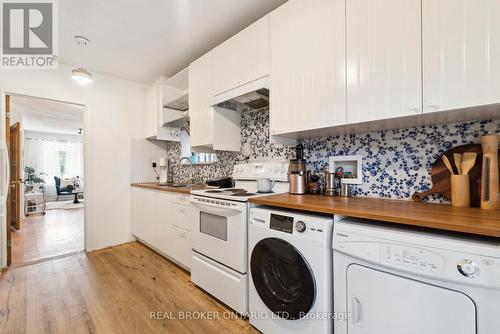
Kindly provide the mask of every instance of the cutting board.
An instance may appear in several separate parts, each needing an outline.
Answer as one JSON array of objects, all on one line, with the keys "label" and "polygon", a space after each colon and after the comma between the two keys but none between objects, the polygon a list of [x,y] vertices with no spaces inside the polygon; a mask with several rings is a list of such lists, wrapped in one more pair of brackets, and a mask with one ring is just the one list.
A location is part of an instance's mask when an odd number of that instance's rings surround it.
[{"label": "cutting board", "polygon": [[[476,163],[469,173],[470,177],[470,187],[471,207],[480,207],[481,191],[482,159],[482,148],[480,144],[470,144],[468,145],[458,146],[444,153],[452,163],[456,174],[457,173],[453,156],[454,153],[475,152],[477,153]],[[417,201],[421,201],[429,195],[438,193],[447,199],[451,201],[451,182],[450,173],[444,164],[441,156],[432,164],[431,175],[432,187],[428,191],[422,192],[415,192],[412,196],[413,200]]]}]

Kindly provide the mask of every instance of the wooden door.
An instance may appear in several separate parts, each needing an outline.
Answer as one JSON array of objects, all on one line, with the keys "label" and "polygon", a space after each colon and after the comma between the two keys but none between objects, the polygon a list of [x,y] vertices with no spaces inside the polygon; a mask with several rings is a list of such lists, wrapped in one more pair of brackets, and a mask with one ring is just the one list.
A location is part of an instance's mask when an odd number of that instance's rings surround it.
[{"label": "wooden door", "polygon": [[9,148],[10,164],[10,188],[9,205],[11,212],[10,220],[11,226],[18,230],[21,228],[21,190],[22,182],[20,166],[21,166],[21,124],[18,122],[10,126],[10,144]]},{"label": "wooden door", "polygon": [[423,0],[422,4],[423,40],[423,61],[424,113],[464,108],[474,106],[500,103],[500,0],[483,0],[479,1],[469,0]]},{"label": "wooden door", "polygon": [[[7,209],[6,226],[7,232],[6,230],[7,240],[7,266],[10,266],[11,262],[12,255],[11,250],[11,212],[9,202],[10,204],[10,191],[7,199],[7,203],[6,207]],[[5,133],[6,139],[5,137],[8,153],[10,150],[10,96],[6,96],[5,105]]]},{"label": "wooden door", "polygon": [[378,1],[364,0],[351,0],[346,2],[347,105],[347,124],[356,123],[414,115],[422,114],[421,71],[421,0],[382,0]]},{"label": "wooden door", "polygon": [[270,14],[270,118],[271,134],[276,135],[305,130],[344,125],[346,121],[345,90],[345,0],[297,0],[287,2]]}]

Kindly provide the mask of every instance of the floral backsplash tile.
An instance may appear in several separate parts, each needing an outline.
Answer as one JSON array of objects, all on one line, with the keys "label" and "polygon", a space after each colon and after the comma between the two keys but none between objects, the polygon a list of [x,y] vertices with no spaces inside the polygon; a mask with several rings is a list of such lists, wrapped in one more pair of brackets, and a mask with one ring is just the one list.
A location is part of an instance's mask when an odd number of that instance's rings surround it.
[{"label": "floral backsplash tile", "polygon": [[[472,143],[479,143],[481,135],[495,133],[500,134],[500,120],[486,120],[424,126],[402,129],[388,130],[350,135],[342,135],[305,139],[300,141],[304,146],[309,169],[319,172],[328,166],[328,157],[332,155],[363,155],[363,184],[354,187],[353,192],[354,196],[378,197],[398,199],[410,199],[414,191],[424,191],[431,187],[430,171],[433,163],[442,153],[454,147]],[[252,160],[287,160],[294,157],[294,150],[288,147],[272,144],[269,139],[269,112],[264,110],[249,112],[244,112],[242,118],[242,144],[250,143],[252,148]],[[213,165],[189,166],[175,169],[177,181],[187,181],[192,178],[205,179],[210,177],[231,175],[234,163],[244,160],[241,153],[229,152],[218,152],[219,162]],[[180,157],[180,143],[168,143],[167,153],[169,157]],[[438,196],[434,196],[431,201],[443,201]],[[175,158],[174,162],[180,160]]]},{"label": "floral backsplash tile", "polygon": [[[269,125],[269,114],[268,110],[260,110],[258,111],[248,111],[243,113],[241,122],[242,146],[247,143],[250,143],[252,150],[250,160],[276,160],[285,161],[294,157],[294,150],[281,145],[276,145],[270,142]],[[179,162],[181,151],[181,143],[169,142],[167,146],[167,157],[173,157],[174,167],[177,174],[176,181],[181,182],[187,182],[192,179],[203,180],[213,177],[231,175],[233,168],[236,163],[243,163],[245,157],[239,152],[231,152],[221,151],[217,152],[219,162],[215,164],[209,165],[204,165],[184,166],[179,169]]]},{"label": "floral backsplash tile", "polygon": [[[410,199],[412,194],[416,191],[425,191],[432,186],[430,175],[432,165],[441,154],[450,149],[457,146],[474,143],[480,143],[480,135],[495,133],[500,134],[500,120],[475,121],[438,125],[422,126],[410,128],[372,132],[353,135],[331,136],[322,138],[308,139],[302,141],[310,169],[319,171],[328,166],[328,156],[335,155],[363,155],[363,184],[355,186],[352,194],[358,196],[379,197],[398,199]],[[443,201],[437,195],[428,200]]]}]

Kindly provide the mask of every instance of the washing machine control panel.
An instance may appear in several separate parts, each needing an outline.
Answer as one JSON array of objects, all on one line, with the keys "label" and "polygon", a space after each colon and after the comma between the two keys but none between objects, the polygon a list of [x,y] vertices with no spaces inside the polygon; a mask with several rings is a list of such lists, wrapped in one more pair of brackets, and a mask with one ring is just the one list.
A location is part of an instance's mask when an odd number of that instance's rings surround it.
[{"label": "washing machine control panel", "polygon": [[[379,229],[368,230],[369,228],[363,227],[363,235],[351,231],[357,227],[337,221],[337,228],[334,233],[333,247],[334,251],[381,267],[381,268],[413,277],[423,277],[427,279],[451,282],[486,288],[493,288],[497,291],[500,291],[499,279],[500,275],[500,244],[490,242],[465,239],[449,238],[444,237],[441,243],[434,235],[424,234],[420,235],[413,232],[403,233],[398,230],[397,234]],[[403,243],[407,239],[412,242]],[[382,234],[383,239],[376,234]]]},{"label": "washing machine control panel", "polygon": [[301,233],[305,232],[307,227],[305,223],[302,221],[297,221],[295,224],[296,231],[300,233]]},{"label": "washing machine control panel", "polygon": [[475,277],[479,275],[479,268],[477,264],[473,261],[465,259],[458,262],[457,267],[458,271],[464,276],[470,278],[471,278]]},{"label": "washing machine control panel", "polygon": [[394,265],[398,267],[403,267],[416,271],[437,273],[441,272],[445,269],[446,263],[445,258],[441,255],[425,249],[394,244],[383,244],[382,249],[382,261],[389,265]]}]

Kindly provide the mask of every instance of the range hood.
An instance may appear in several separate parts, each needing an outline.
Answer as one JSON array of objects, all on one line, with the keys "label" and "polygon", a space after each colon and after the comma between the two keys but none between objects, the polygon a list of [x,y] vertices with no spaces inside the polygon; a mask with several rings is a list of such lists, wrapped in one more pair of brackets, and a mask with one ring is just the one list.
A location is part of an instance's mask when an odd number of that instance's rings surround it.
[{"label": "range hood", "polygon": [[186,111],[189,109],[188,96],[188,90],[186,90],[182,92],[182,94],[174,99],[164,103],[163,107],[169,109],[180,111]]},{"label": "range hood", "polygon": [[269,77],[267,76],[262,78],[240,86],[231,90],[215,96],[214,101],[214,105],[222,108],[234,110],[240,110],[243,108],[247,108],[255,110],[266,108],[269,106]]},{"label": "range hood", "polygon": [[189,123],[189,111],[167,110],[164,109],[163,111],[167,116],[164,117],[165,122],[162,126],[171,127],[182,127],[185,123]]}]

